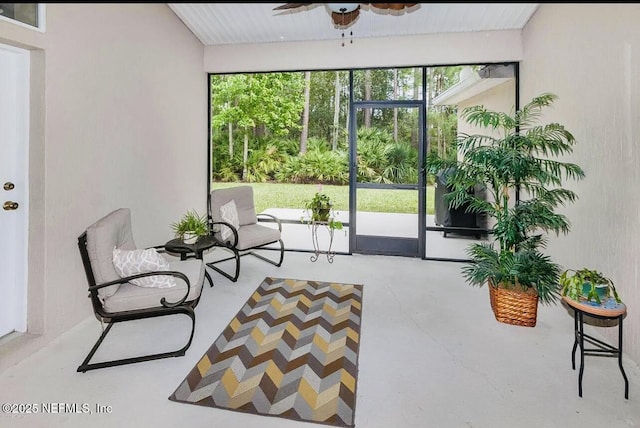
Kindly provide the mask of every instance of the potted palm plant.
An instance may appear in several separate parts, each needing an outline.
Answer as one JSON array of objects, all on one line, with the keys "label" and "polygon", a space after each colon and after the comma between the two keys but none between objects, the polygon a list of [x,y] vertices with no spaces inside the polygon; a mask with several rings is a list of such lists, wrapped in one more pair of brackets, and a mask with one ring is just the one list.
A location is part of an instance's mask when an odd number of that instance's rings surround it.
[{"label": "potted palm plant", "polygon": [[[495,243],[474,243],[466,251],[472,262],[463,267],[463,275],[468,283],[475,286],[488,284],[491,306],[498,321],[510,324],[533,327],[536,323],[538,303],[548,304],[556,302],[559,296],[560,267],[541,251],[547,242],[543,233],[568,233],[570,225],[567,217],[556,212],[557,207],[577,199],[576,193],[562,187],[564,179],[582,179],[585,172],[577,165],[552,158],[571,153],[575,141],[573,135],[562,125],[556,123],[536,124],[542,109],[551,105],[557,97],[552,94],[542,94],[534,98],[521,109],[511,114],[487,110],[482,106],[475,106],[464,109],[461,116],[471,124],[489,131],[486,135],[461,135],[458,141],[458,159],[450,160],[428,157],[427,170],[434,173],[444,168],[455,167],[455,172],[448,177],[448,184],[453,189],[445,198],[453,209],[466,204],[468,212],[484,214],[494,223],[492,233]],[[468,191],[478,185],[486,187],[488,197],[483,199]]]}]

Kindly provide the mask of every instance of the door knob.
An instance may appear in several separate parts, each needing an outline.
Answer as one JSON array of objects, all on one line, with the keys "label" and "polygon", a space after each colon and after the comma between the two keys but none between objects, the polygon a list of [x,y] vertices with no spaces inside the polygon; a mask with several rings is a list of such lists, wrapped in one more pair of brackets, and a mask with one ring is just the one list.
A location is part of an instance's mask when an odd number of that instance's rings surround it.
[{"label": "door knob", "polygon": [[5,182],[3,187],[5,191],[8,191],[14,189],[15,186],[14,183],[9,182]]},{"label": "door knob", "polygon": [[6,210],[15,210],[17,209],[19,205],[17,202],[9,201],[5,201],[3,205],[3,209]]}]

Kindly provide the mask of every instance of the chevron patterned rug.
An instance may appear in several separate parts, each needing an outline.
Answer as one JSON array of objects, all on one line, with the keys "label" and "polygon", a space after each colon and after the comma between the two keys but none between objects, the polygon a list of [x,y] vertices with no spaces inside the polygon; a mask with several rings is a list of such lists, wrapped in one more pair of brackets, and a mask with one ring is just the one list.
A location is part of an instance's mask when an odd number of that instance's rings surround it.
[{"label": "chevron patterned rug", "polygon": [[363,285],[267,277],[171,396],[172,401],[343,427],[354,427],[362,297]]}]

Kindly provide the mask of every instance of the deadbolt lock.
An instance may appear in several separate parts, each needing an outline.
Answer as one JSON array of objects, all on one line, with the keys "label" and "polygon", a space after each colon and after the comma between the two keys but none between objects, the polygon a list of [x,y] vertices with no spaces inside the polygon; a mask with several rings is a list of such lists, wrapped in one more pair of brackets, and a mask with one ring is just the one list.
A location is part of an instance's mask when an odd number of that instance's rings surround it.
[{"label": "deadbolt lock", "polygon": [[6,210],[15,210],[17,209],[19,205],[17,202],[9,201],[5,201],[3,205],[3,209]]},{"label": "deadbolt lock", "polygon": [[5,182],[3,187],[5,191],[8,191],[14,189],[15,186],[14,183],[9,182]]}]

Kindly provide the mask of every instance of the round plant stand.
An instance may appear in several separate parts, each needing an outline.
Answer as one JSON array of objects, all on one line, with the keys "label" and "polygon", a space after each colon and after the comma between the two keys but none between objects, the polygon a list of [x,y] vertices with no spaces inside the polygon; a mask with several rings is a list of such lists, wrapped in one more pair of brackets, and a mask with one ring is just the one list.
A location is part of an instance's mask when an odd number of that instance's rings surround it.
[{"label": "round plant stand", "polygon": [[[329,263],[333,263],[335,252],[331,250],[333,241],[334,233],[334,229],[330,225],[330,221],[316,221],[312,220],[310,224],[312,236],[312,241],[314,249],[314,254],[310,258],[311,261],[314,262],[318,260],[320,254],[326,254]],[[327,250],[321,250],[318,237],[318,230],[326,228],[329,234],[329,244]]]},{"label": "round plant stand", "polygon": [[[582,397],[582,381],[584,370],[584,356],[617,357],[618,361],[618,365],[623,377],[625,385],[625,399],[628,399],[629,391],[629,383],[622,364],[623,340],[623,319],[627,312],[626,307],[623,303],[616,302],[614,298],[610,297],[598,304],[596,302],[584,301],[576,301],[565,296],[561,299],[574,310],[574,342],[572,352],[572,367],[574,371],[576,367],[575,360],[576,349],[580,347],[580,364],[578,380],[578,388],[579,396]],[[599,319],[610,320],[617,320],[618,328],[618,344],[617,348],[598,339],[584,333],[584,315]],[[585,348],[585,341],[594,346],[594,348]]]}]

